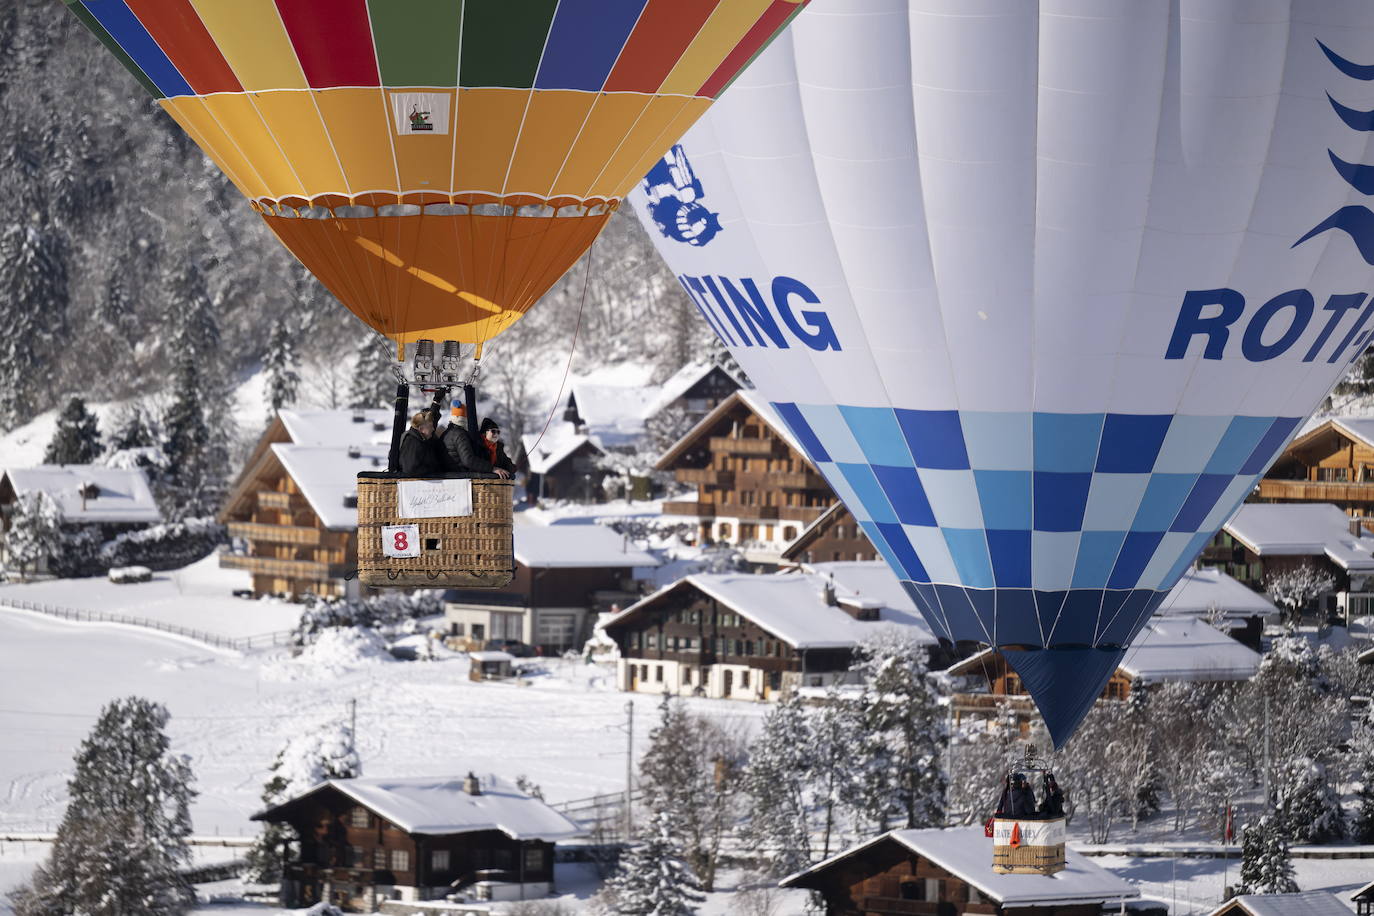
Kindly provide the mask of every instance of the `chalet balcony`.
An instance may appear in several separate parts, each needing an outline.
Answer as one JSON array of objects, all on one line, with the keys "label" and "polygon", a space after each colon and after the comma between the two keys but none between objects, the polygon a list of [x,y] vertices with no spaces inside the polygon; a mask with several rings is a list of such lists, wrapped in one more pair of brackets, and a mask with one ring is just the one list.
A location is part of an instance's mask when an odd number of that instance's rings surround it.
[{"label": "chalet balcony", "polygon": [[735,471],[721,470],[710,468],[684,468],[674,471],[676,480],[682,483],[728,488],[733,488],[735,484]]},{"label": "chalet balcony", "polygon": [[708,518],[716,516],[716,508],[714,504],[680,501],[669,501],[662,504],[663,514],[670,515],[704,517]]},{"label": "chalet balcony", "polygon": [[796,521],[806,523],[813,522],[825,512],[828,507],[785,507],[775,507],[778,513],[777,518],[786,521]]},{"label": "chalet balcony", "polygon": [[349,564],[341,563],[324,563],[302,560],[291,560],[236,554],[220,554],[220,568],[245,570],[260,575],[299,579],[317,580],[340,579],[352,571],[353,567]]},{"label": "chalet balcony", "polygon": [[713,453],[719,453],[758,456],[783,456],[786,452],[786,446],[782,439],[719,437],[709,437],[708,448]]},{"label": "chalet balcony", "polygon": [[259,505],[268,508],[288,509],[292,508],[292,504],[293,494],[277,491],[268,490],[270,491],[259,491],[257,497]]},{"label": "chalet balcony", "polygon": [[227,528],[230,537],[275,543],[302,545],[318,545],[322,543],[324,533],[319,528],[244,522],[229,522]]},{"label": "chalet balcony", "polygon": [[769,473],[768,478],[769,482],[782,489],[793,490],[827,489],[829,485],[821,475],[808,471],[800,471],[798,472],[787,472]]},{"label": "chalet balcony", "polygon": [[952,699],[952,705],[955,712],[972,713],[995,713],[1004,706],[1011,712],[1023,714],[1030,714],[1037,712],[1032,699],[1026,695],[998,695],[983,693],[962,693],[955,693]]},{"label": "chalet balcony", "polygon": [[969,914],[995,914],[999,911],[995,904],[987,903],[964,903],[962,909],[954,910],[955,904],[947,901],[925,901],[871,896],[862,898],[860,910],[865,913],[895,914],[895,916],[941,916],[946,913],[959,912]]},{"label": "chalet balcony", "polygon": [[1374,502],[1374,482],[1322,481],[1282,480],[1261,479],[1259,486],[1259,498],[1264,499],[1289,500],[1315,502]]}]

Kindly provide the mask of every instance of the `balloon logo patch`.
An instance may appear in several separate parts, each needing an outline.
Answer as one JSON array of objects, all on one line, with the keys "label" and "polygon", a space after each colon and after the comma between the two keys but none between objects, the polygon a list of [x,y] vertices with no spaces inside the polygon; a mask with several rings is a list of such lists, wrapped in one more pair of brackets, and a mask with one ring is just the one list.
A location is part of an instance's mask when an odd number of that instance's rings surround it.
[{"label": "balloon logo patch", "polygon": [[650,214],[659,232],[666,238],[696,246],[702,246],[710,242],[721,230],[718,214],[707,209],[700,201],[704,194],[701,182],[696,176],[681,145],[675,145],[648,173],[642,183],[642,188],[649,201]]}]

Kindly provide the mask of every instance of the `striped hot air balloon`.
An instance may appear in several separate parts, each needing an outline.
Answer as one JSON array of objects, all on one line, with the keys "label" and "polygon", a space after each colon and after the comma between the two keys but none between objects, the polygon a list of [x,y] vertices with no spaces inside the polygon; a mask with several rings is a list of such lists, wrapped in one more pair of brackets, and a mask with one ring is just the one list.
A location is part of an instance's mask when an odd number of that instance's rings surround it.
[{"label": "striped hot air balloon", "polygon": [[401,343],[425,337],[482,343],[511,325],[583,254],[628,190],[807,1],[801,0],[65,0],[70,8],[219,166],[288,248],[361,320]]},{"label": "striped hot air balloon", "polygon": [[810,7],[648,177],[632,198],[657,246],[707,320],[774,406],[945,640],[997,646],[1035,699],[1057,744],[1073,732],[1145,622],[1308,415],[1369,343],[1374,326],[1374,113],[1374,4],[1321,0],[832,0]]}]

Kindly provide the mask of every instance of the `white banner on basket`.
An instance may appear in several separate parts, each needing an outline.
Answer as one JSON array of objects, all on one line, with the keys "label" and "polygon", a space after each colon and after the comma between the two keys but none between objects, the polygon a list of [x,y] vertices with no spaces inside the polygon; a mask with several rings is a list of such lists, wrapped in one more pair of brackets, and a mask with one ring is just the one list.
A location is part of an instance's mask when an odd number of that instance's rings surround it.
[{"label": "white banner on basket", "polygon": [[419,525],[409,525],[382,526],[381,531],[383,553],[385,557],[396,558],[415,558],[420,556],[420,546]]},{"label": "white banner on basket", "polygon": [[1050,820],[1031,820],[997,819],[994,824],[994,845],[1004,846],[1010,845],[1013,826],[1019,824],[1019,845],[1030,846],[1048,846],[1066,843],[1066,830],[1065,821],[1061,818]]},{"label": "white banner on basket", "polygon": [[470,479],[407,479],[398,481],[397,492],[397,515],[402,518],[434,518],[468,516],[472,514],[472,491]]}]

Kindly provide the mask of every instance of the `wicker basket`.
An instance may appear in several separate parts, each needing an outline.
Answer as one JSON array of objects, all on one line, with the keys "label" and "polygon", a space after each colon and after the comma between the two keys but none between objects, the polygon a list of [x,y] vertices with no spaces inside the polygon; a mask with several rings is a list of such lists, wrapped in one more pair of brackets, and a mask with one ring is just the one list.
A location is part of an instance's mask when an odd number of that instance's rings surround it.
[{"label": "wicker basket", "polygon": [[[1066,821],[1061,818],[1043,820],[998,818],[994,823],[993,871],[1000,874],[1033,874],[1050,875],[1063,870],[1066,866],[1065,851]],[[1012,845],[1010,838],[1012,827],[1016,828],[1017,845]]]},{"label": "wicker basket", "polygon": [[[501,479],[472,479],[472,512],[471,516],[434,518],[400,518],[397,514],[397,479],[359,476],[357,480],[358,507],[358,578],[362,584],[373,587],[442,588],[498,588],[511,583],[514,573],[512,534],[512,481]],[[382,525],[417,524],[420,538],[420,556],[411,558],[388,557],[383,554],[381,532]]]}]

